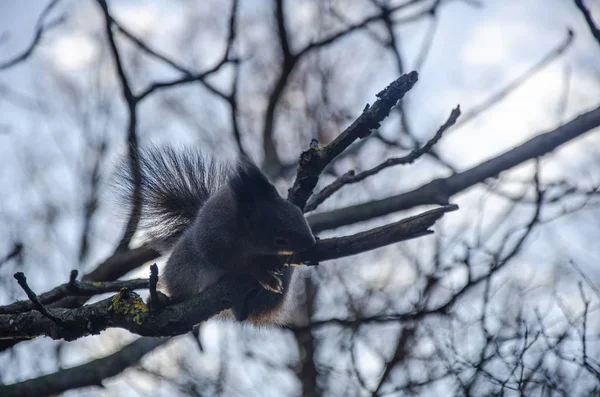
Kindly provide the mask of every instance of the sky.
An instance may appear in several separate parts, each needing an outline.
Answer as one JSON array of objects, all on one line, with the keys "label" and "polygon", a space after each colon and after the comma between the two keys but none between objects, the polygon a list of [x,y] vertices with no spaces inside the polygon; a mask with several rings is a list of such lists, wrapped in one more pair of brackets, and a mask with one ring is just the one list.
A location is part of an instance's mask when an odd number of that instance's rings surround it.
[{"label": "sky", "polygon": [[[461,171],[493,157],[598,105],[600,94],[600,45],[593,40],[580,14],[569,0],[483,0],[481,8],[470,7],[460,1],[454,1],[442,7],[433,43],[426,62],[419,72],[419,83],[406,99],[408,109],[414,110],[411,122],[417,136],[424,140],[431,136],[457,103],[466,114],[521,75],[566,40],[568,28],[575,32],[575,42],[565,53],[538,72],[503,101],[479,117],[448,133],[437,147],[444,158]],[[37,208],[47,197],[29,194],[31,181],[25,177],[30,156],[48,157],[48,165],[57,157],[75,154],[78,159],[72,166],[84,164],[81,138],[69,132],[76,121],[57,118],[41,123],[44,118],[35,116],[37,107],[55,109],[54,91],[69,88],[48,84],[48,75],[41,68],[46,64],[59,73],[85,77],[103,55],[93,34],[98,14],[81,5],[68,13],[69,22],[44,36],[32,60],[9,70],[0,71],[0,157],[5,165],[0,171],[0,186],[15,186],[0,193],[0,224],[5,223],[7,235],[30,215],[26,207]],[[596,212],[584,212],[567,219],[554,222],[536,236],[537,248],[530,253],[522,271],[524,279],[535,274],[541,284],[555,276],[552,272],[539,273],[540,266],[551,263],[568,246],[573,259],[596,278],[600,277],[597,265],[600,254],[594,247],[600,228],[591,224],[580,225]],[[111,7],[116,17],[135,33],[148,36],[151,43],[167,54],[178,52],[169,42],[169,35],[178,33],[179,25],[188,9],[175,2],[112,1]],[[578,175],[582,185],[600,185],[597,161],[600,140],[597,130],[559,150],[545,165],[543,176],[547,181],[560,179],[567,175]],[[23,2],[0,0],[0,63],[21,52],[32,40],[36,20],[48,2],[39,0]],[[49,289],[65,278],[57,275],[74,247],[64,247],[67,253],[55,252],[52,256],[35,258],[40,263],[46,263],[51,277],[32,278],[32,287],[39,292]],[[424,22],[401,28],[402,37],[411,38],[401,42],[407,61],[406,70],[415,67],[428,25]],[[64,187],[48,186],[47,195],[76,195],[77,180],[70,180],[65,168],[40,167],[49,174],[44,180],[64,180]],[[384,69],[370,77],[370,83],[360,94],[372,102],[375,94],[395,78],[393,68]],[[295,5],[292,25],[301,31],[320,11],[311,2],[303,1]],[[477,208],[483,189],[474,189],[456,199],[467,214]],[[74,239],[79,230],[69,218],[60,224],[58,241]],[[96,233],[105,243],[92,254],[89,263],[93,264],[113,242],[114,231]],[[6,374],[5,381],[53,368],[54,362],[39,362],[40,367]],[[406,176],[404,188],[431,181],[432,173],[421,172]],[[65,361],[73,364],[88,360],[90,352],[99,357],[105,352],[91,348],[71,355]],[[385,171],[387,176],[371,184],[382,195],[394,193],[390,183],[391,171]],[[331,208],[366,199],[365,193],[343,196],[322,208]],[[220,41],[206,38],[201,53],[218,58]],[[468,216],[447,216],[443,228],[458,227],[471,221]],[[531,177],[533,168],[529,163],[510,175],[512,179]],[[372,155],[364,160],[364,166],[378,164],[378,148],[367,149]],[[20,293],[17,285],[10,293],[0,294],[0,303],[7,303]],[[595,18],[600,22],[600,2],[587,0]],[[216,104],[214,114],[217,123],[227,118]],[[261,11],[261,3],[247,0],[243,6]],[[50,21],[60,17],[63,9],[59,7],[50,14]],[[38,344],[50,356],[49,342],[40,340]],[[27,234],[30,238],[40,237],[44,232],[35,229]],[[216,333],[205,329],[207,340],[217,340]],[[10,277],[12,269],[0,269],[0,277]],[[117,108],[114,123],[118,125],[123,116]],[[149,106],[142,109],[142,118],[154,110]],[[347,1],[348,15],[352,15],[353,1]],[[157,67],[156,74],[162,76],[171,73]],[[206,6],[198,2],[198,12],[201,16]],[[111,330],[103,338],[117,338]],[[185,128],[180,125],[168,125],[167,129]],[[263,32],[252,31],[258,41]],[[0,248],[11,246],[7,238]],[[228,79],[226,72],[215,81]],[[358,94],[350,89],[346,96]],[[206,66],[212,59],[202,59]],[[116,108],[121,100],[115,96]]]}]

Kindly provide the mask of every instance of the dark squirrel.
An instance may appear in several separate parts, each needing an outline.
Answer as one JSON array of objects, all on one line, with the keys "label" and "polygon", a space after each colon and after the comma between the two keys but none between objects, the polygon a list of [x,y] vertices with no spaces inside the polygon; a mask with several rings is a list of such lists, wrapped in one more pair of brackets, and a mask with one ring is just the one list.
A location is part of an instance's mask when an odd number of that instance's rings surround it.
[{"label": "dark squirrel", "polygon": [[[253,322],[277,322],[292,282],[293,267],[284,266],[285,255],[306,250],[315,244],[315,239],[300,209],[283,198],[256,165],[246,158],[239,159],[235,167],[218,166],[193,150],[176,150],[170,147],[151,147],[140,150],[139,157],[142,204],[138,230],[145,232],[148,244],[162,253],[172,252],[159,279],[159,286],[166,290],[172,302],[179,302],[194,296],[215,283],[224,275],[233,273],[247,275],[257,281],[257,288],[245,302],[232,309],[235,318],[240,321],[248,319]],[[117,177],[125,195],[125,203],[131,206],[135,186],[131,172],[123,172]]]}]

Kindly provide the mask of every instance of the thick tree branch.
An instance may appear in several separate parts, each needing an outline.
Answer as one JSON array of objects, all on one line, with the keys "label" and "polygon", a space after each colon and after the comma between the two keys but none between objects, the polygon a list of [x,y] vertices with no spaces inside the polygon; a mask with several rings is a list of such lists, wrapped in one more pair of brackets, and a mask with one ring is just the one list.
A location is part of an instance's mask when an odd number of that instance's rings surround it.
[{"label": "thick tree branch", "polygon": [[[308,326],[290,327],[296,332],[330,326],[348,327],[352,328],[362,324],[384,323],[419,320],[431,316],[445,316],[462,297],[469,291],[488,280],[517,256],[539,222],[543,201],[544,192],[540,190],[539,181],[536,176],[536,205],[534,213],[530,220],[524,225],[522,234],[505,255],[501,255],[504,247],[498,249],[490,259],[489,270],[482,275],[474,277],[469,273],[466,282],[452,293],[447,299],[430,307],[426,306],[416,306],[407,312],[391,314],[383,314],[371,316],[360,316],[356,318],[331,318],[323,320],[314,320]],[[513,233],[519,232],[519,227],[506,233],[503,240],[505,245]],[[466,259],[465,264],[470,270],[471,263]]]},{"label": "thick tree branch", "polygon": [[62,325],[58,326],[51,320],[37,311],[32,311],[11,315],[0,315],[0,338],[6,339],[15,338],[29,338],[45,336],[55,339],[73,340],[85,336],[97,334],[110,327],[123,328],[142,336],[165,337],[184,334],[192,330],[193,326],[204,321],[223,310],[230,308],[237,302],[241,302],[254,283],[243,277],[228,277],[196,297],[183,303],[169,306],[160,311],[149,311],[147,306],[137,294],[126,289],[111,297],[92,304],[73,309],[54,308],[49,310],[52,315],[62,321]]},{"label": "thick tree branch", "polygon": [[377,94],[378,100],[371,106],[367,106],[361,115],[344,131],[329,144],[322,148],[312,146],[300,155],[296,179],[288,194],[288,199],[303,210],[308,199],[312,194],[321,173],[326,166],[356,140],[368,136],[373,129],[379,128],[380,124],[389,114],[391,110],[398,102],[414,85],[418,79],[418,73],[414,71],[400,77],[383,90]]},{"label": "thick tree branch", "polygon": [[449,177],[434,180],[412,191],[387,198],[356,205],[308,216],[309,223],[314,233],[368,220],[377,217],[423,205],[447,205],[452,196],[472,186],[482,182],[524,162],[544,155],[554,150],[563,144],[595,128],[600,126],[600,106],[577,117],[569,122],[553,130],[535,137],[519,146],[468,170],[453,175]]},{"label": "thick tree branch", "polygon": [[158,347],[168,342],[171,338],[140,338],[109,356],[81,365],[36,378],[5,386],[0,386],[0,394],[4,397],[13,397],[44,396],[57,394],[73,389],[88,386],[101,386],[103,380],[117,375],[127,368],[134,365],[146,354]]},{"label": "thick tree branch", "polygon": [[398,158],[391,158],[371,169],[355,175],[353,171],[350,171],[326,187],[317,194],[313,195],[308,202],[305,208],[305,212],[311,211],[317,208],[319,205],[345,185],[359,182],[371,176],[376,174],[382,170],[391,166],[409,164],[413,162],[429,151],[441,138],[443,133],[454,124],[460,115],[460,108],[458,105],[451,113],[447,121],[440,127],[436,133],[426,144],[419,148],[412,150],[408,155]]},{"label": "thick tree branch", "polygon": [[[97,266],[95,270],[90,273],[83,276],[82,280],[88,282],[92,282],[97,285],[97,282],[108,281],[113,281],[144,264],[159,257],[161,255],[156,251],[146,247],[140,247],[121,254],[115,254]],[[89,300],[90,296],[96,295],[96,293],[88,294],[84,294],[73,296],[67,296],[49,305],[53,307],[74,308],[82,305]],[[19,339],[7,340],[0,339],[0,351],[10,348],[20,341]],[[10,304],[4,308],[11,307]],[[46,296],[43,293],[41,297]]]},{"label": "thick tree branch", "polygon": [[297,254],[290,262],[316,262],[330,260],[354,255],[398,242],[434,233],[429,228],[446,213],[457,210],[459,206],[453,205],[446,205],[448,206],[439,207],[418,215],[401,220],[397,222],[362,232],[349,236],[320,240],[315,246],[307,251]]},{"label": "thick tree branch", "polygon": [[[73,309],[54,308],[48,310],[50,316],[58,320],[58,324],[45,315],[36,311],[21,313],[0,315],[0,339],[28,338],[47,336],[54,339],[72,340],[85,336],[97,334],[109,327],[123,328],[142,336],[165,337],[187,333],[197,324],[203,321],[245,299],[247,295],[256,285],[252,279],[246,276],[229,276],[194,298],[185,302],[150,311],[139,296],[125,288],[115,296],[96,303]],[[428,229],[445,213],[456,210],[458,206],[451,205],[435,209],[399,222],[350,236],[319,241],[314,248],[290,258],[289,263],[302,262],[313,263],[353,255],[397,242],[433,233]]]}]

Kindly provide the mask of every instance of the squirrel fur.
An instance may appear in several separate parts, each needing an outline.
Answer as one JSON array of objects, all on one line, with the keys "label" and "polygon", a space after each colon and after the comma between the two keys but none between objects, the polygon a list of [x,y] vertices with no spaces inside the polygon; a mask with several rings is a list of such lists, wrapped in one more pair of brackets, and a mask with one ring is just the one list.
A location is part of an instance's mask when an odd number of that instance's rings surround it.
[{"label": "squirrel fur", "polygon": [[[247,275],[257,281],[257,287],[244,303],[231,310],[238,321],[247,320],[258,323],[277,322],[293,279],[293,267],[284,266],[285,255],[306,250],[315,244],[315,239],[301,210],[283,198],[256,165],[246,158],[240,159],[234,167],[219,165],[204,158],[199,152],[188,149],[177,150],[167,146],[155,146],[140,150],[138,159],[141,173],[141,190],[142,204],[138,229],[145,232],[148,244],[162,253],[170,253],[164,270],[159,278],[159,286],[167,292],[173,302],[183,301],[199,293],[217,282],[224,275],[234,273]],[[125,204],[131,209],[135,190],[134,178],[129,170],[118,174],[118,182],[122,189]]]}]

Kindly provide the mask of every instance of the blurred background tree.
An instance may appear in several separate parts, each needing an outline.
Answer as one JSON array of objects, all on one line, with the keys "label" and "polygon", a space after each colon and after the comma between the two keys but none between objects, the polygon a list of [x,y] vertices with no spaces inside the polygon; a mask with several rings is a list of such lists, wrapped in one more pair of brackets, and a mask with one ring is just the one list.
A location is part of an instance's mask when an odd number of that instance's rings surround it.
[{"label": "blurred background tree", "polygon": [[[145,277],[155,254],[128,249],[123,237],[128,219],[117,216],[109,181],[117,159],[135,146],[158,142],[192,145],[224,161],[244,152],[258,162],[284,193],[293,180],[298,156],[315,138],[324,146],[346,128],[381,89],[404,73],[417,69],[421,79],[377,131],[353,145],[324,171],[316,191],[348,174],[371,169],[387,158],[401,157],[428,141],[458,102],[463,116],[428,153],[412,165],[391,167],[357,183],[348,183],[308,216],[321,237],[348,234],[397,220],[450,200],[462,208],[436,225],[436,234],[300,271],[288,323],[283,327],[256,327],[213,321],[202,325],[198,339],[188,335],[153,344],[117,328],[70,343],[39,339],[23,342],[1,341],[0,382],[8,384],[34,379],[63,379],[68,395],[288,395],[591,396],[600,394],[599,304],[600,214],[597,209],[600,179],[598,126],[600,122],[600,58],[599,3],[591,1],[362,0],[114,1],[41,0],[0,4],[0,187],[0,303],[7,304],[26,297],[11,275],[22,270],[34,291],[43,292],[67,281],[72,268],[96,281]],[[130,255],[127,260],[110,261],[114,253]],[[33,395],[49,394],[42,384]],[[533,139],[548,130],[555,134]]]}]

